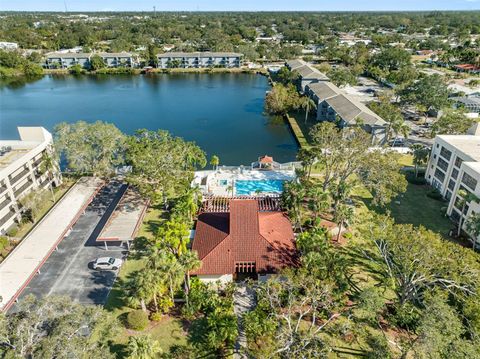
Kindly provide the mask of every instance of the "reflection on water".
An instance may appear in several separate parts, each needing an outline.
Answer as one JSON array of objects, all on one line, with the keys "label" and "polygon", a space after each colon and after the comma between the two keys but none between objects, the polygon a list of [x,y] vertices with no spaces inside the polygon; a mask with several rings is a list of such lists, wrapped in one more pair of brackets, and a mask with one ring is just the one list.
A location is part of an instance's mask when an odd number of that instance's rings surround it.
[{"label": "reflection on water", "polygon": [[37,80],[15,78],[0,81],[0,138],[17,138],[16,126],[43,126],[50,130],[58,123],[63,121],[74,122],[80,120],[92,121],[101,120],[115,123],[124,133],[132,133],[138,128],[157,129],[166,129],[174,134],[196,142],[210,155],[217,154],[222,164],[249,164],[260,155],[266,154],[273,155],[277,161],[284,162],[294,160],[297,148],[296,143],[282,117],[269,117],[264,114],[264,96],[269,87],[266,77],[247,74],[156,74],[142,76],[122,75],[94,75],[72,76],[67,75],[47,76]]}]

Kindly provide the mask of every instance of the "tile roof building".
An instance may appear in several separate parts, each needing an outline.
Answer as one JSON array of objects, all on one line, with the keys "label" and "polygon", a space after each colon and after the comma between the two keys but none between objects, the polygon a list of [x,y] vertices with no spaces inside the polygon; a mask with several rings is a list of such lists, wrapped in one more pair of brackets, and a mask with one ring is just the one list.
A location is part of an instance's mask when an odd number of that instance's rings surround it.
[{"label": "tile roof building", "polygon": [[296,265],[297,259],[294,236],[290,219],[281,211],[261,211],[257,199],[237,199],[229,200],[228,211],[201,213],[198,218],[192,249],[197,252],[202,264],[200,268],[194,272],[201,280],[227,282],[244,274],[257,276],[261,279],[286,267]]}]

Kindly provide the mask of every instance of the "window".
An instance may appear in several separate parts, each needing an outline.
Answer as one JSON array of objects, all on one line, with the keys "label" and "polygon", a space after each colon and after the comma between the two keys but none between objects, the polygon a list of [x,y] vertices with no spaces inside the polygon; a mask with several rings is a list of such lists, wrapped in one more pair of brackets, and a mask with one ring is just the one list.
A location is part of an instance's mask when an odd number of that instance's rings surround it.
[{"label": "window", "polygon": [[450,180],[448,185],[448,189],[452,190],[453,191],[455,187],[455,182],[454,180]]},{"label": "window", "polygon": [[445,174],[437,168],[434,175],[437,179],[443,183],[443,182],[445,178]]},{"label": "window", "polygon": [[452,171],[451,176],[453,179],[457,179],[459,171],[458,170],[454,168]]},{"label": "window", "polygon": [[457,156],[455,160],[455,166],[459,168],[460,168],[463,161],[460,157]]},{"label": "window", "polygon": [[443,146],[440,152],[440,155],[447,160],[450,160],[452,153],[452,152],[448,150],[444,147]]},{"label": "window", "polygon": [[453,210],[450,217],[453,222],[458,223],[460,219],[460,213],[458,211],[454,210]]},{"label": "window", "polygon": [[445,196],[447,200],[450,200],[452,196],[452,192],[448,191],[447,191]]},{"label": "window", "polygon": [[462,177],[462,183],[464,184],[472,190],[474,191],[477,185],[477,180],[471,176],[467,173],[464,173]]},{"label": "window", "polygon": [[441,168],[442,170],[446,172],[448,168],[448,162],[447,162],[441,158],[439,158],[437,162],[437,166]]}]

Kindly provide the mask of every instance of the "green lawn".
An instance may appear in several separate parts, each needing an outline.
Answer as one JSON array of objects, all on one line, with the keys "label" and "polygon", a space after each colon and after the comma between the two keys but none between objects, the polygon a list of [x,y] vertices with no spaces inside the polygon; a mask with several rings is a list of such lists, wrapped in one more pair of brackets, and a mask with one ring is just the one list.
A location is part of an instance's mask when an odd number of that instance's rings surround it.
[{"label": "green lawn", "polygon": [[[148,334],[158,341],[164,353],[168,353],[171,348],[176,345],[184,345],[186,342],[186,334],[183,328],[182,323],[177,317],[165,316],[160,322],[152,322],[148,328],[140,332],[135,332],[124,328],[114,341],[111,346],[112,351],[120,358],[126,357],[126,346],[128,342],[128,338],[133,335]],[[132,251],[132,254],[123,265],[112,289],[110,292],[105,305],[105,309],[111,312],[123,324],[126,314],[133,309],[128,306],[123,297],[122,285],[127,279],[130,274],[145,267],[145,259],[137,256]],[[164,212],[161,208],[155,207],[150,207],[147,212],[142,225],[139,231],[137,239],[152,239],[156,231],[161,223]]]},{"label": "green lawn", "polygon": [[428,197],[427,193],[431,191],[431,187],[427,185],[417,185],[409,183],[406,192],[398,196],[396,200],[391,203],[388,207],[392,216],[397,223],[409,223],[417,226],[422,225],[428,229],[440,233],[444,236],[448,236],[448,232],[453,226],[452,222],[444,215],[448,202],[440,201]]},{"label": "green lawn", "polygon": [[444,214],[448,203],[443,201],[438,201],[427,196],[427,193],[431,191],[431,187],[427,185],[417,185],[408,183],[406,192],[401,194],[388,205],[385,209],[377,208],[371,206],[371,194],[363,188],[356,188],[354,192],[354,196],[362,200],[369,209],[375,212],[384,213],[390,212],[390,216],[399,224],[412,224],[416,226],[423,226],[428,229],[441,234],[448,239],[448,232],[454,226],[451,222]]}]

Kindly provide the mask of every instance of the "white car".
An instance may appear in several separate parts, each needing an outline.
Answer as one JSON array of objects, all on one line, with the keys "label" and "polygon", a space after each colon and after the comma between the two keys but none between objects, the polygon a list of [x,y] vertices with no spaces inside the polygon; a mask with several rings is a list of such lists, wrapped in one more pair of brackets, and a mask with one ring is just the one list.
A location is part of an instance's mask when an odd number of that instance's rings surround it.
[{"label": "white car", "polygon": [[122,259],[115,258],[111,257],[101,257],[96,259],[93,263],[93,269],[98,270],[115,270],[119,269],[123,262]]}]

